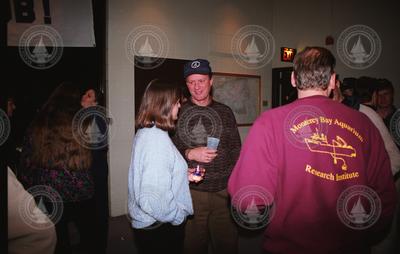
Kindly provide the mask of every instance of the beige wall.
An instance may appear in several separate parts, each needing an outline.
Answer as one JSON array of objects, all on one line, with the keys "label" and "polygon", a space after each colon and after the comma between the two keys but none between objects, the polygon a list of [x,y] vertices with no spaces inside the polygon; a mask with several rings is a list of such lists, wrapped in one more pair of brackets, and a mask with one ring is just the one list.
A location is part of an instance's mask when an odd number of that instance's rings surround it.
[{"label": "beige wall", "polygon": [[[142,25],[156,25],[166,33],[170,45],[167,57],[182,59],[205,58],[209,59],[214,71],[261,75],[262,81],[263,99],[271,103],[271,68],[289,66],[280,62],[278,49],[282,46],[288,46],[300,49],[307,45],[316,45],[323,46],[327,35],[331,35],[336,39],[343,29],[351,25],[358,24],[368,25],[377,31],[382,40],[383,50],[380,59],[371,67],[365,70],[359,71],[348,68],[338,60],[337,70],[341,77],[366,75],[389,78],[397,87],[396,101],[400,102],[400,78],[395,74],[398,69],[396,62],[400,55],[395,46],[400,45],[399,34],[393,29],[398,17],[390,1],[329,1],[314,0],[300,1],[288,0],[284,1],[274,0],[236,0],[228,1],[210,0],[200,1],[188,0],[184,1],[148,0],[110,0],[108,3],[107,68],[108,104],[113,118],[112,130],[114,134],[110,141],[109,159],[110,169],[110,183],[111,215],[116,216],[126,213],[128,168],[130,160],[131,146],[134,129],[134,67],[125,54],[125,41],[132,30]],[[250,24],[263,26],[273,34],[277,50],[271,63],[258,70],[245,69],[236,63],[230,52],[230,42],[233,35],[240,27]],[[240,128],[242,139],[246,136],[248,128]],[[334,51],[335,47],[329,46]]]},{"label": "beige wall", "polygon": [[[340,78],[351,77],[370,76],[380,78],[386,78],[392,81],[396,92],[395,99],[395,103],[399,108],[400,104],[400,80],[398,60],[400,57],[400,51],[396,50],[400,42],[400,34],[396,31],[398,30],[399,16],[398,11],[395,7],[396,0],[385,0],[381,1],[367,0],[336,1],[320,0],[295,1],[291,0],[283,1],[275,0],[273,6],[273,33],[278,47],[285,46],[293,47],[299,50],[303,49],[307,45],[323,46],[329,48],[337,57],[336,48],[336,44],[330,46],[325,46],[325,36],[332,35],[336,43],[337,39],[343,30],[350,26],[359,24],[366,25],[374,29],[378,34],[382,43],[382,51],[380,56],[376,62],[369,68],[361,70],[352,69],[343,64],[338,57],[336,70]],[[281,63],[277,55],[272,64],[273,67],[291,66],[285,63]]]}]

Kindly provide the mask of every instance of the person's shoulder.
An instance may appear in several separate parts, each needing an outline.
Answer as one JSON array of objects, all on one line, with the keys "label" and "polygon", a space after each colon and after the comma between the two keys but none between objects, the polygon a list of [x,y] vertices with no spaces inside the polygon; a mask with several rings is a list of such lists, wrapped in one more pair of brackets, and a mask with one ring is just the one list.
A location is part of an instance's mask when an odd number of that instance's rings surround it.
[{"label": "person's shoulder", "polygon": [[353,121],[366,122],[364,121],[369,122],[370,115],[374,115],[379,116],[374,110],[362,104],[361,103],[358,110],[340,103],[340,109],[338,112],[342,115],[346,116],[349,119],[353,119]]},{"label": "person's shoulder", "polygon": [[367,108],[361,104],[360,103],[360,108],[356,109],[352,107],[342,103],[335,101],[331,99],[328,99],[327,102],[322,109],[328,116],[330,112],[334,112],[336,116],[336,117],[340,117],[342,119],[357,123],[358,122],[370,122],[368,118],[365,114],[362,113],[362,108]]},{"label": "person's shoulder", "polygon": [[365,135],[372,132],[377,131],[377,123],[380,117],[373,109],[361,104],[358,110],[341,103],[335,102],[337,101],[332,101],[332,105],[331,109],[336,115],[335,119],[341,122],[345,122],[349,124]]},{"label": "person's shoulder", "polygon": [[213,100],[213,103],[211,105],[212,108],[214,108],[222,110],[231,111],[232,113],[232,109],[227,105],[223,103]]},{"label": "person's shoulder", "polygon": [[259,118],[262,120],[262,119],[266,120],[271,118],[275,118],[286,117],[287,115],[288,114],[295,109],[296,109],[297,105],[296,101],[288,104],[265,110],[263,113],[262,112]]},{"label": "person's shoulder", "polygon": [[189,101],[191,100],[186,100],[185,102],[181,103],[181,111],[183,108],[187,108],[193,106],[194,104]]},{"label": "person's shoulder", "polygon": [[188,100],[184,102],[181,105],[181,106],[179,110],[179,116],[185,115],[183,114],[187,111],[197,110],[196,109],[196,105],[193,103],[189,101],[191,100]]},{"label": "person's shoulder", "polygon": [[386,128],[385,124],[383,120],[379,114],[371,108],[367,106],[360,104],[360,106],[359,111],[364,115],[380,130]]},{"label": "person's shoulder", "polygon": [[359,111],[363,113],[371,118],[371,117],[374,118],[380,117],[378,113],[371,108],[362,104],[360,104],[360,106]]},{"label": "person's shoulder", "polygon": [[221,102],[217,101],[214,99],[212,101],[213,104],[211,104],[215,106],[228,107],[229,109],[229,106]]},{"label": "person's shoulder", "polygon": [[136,153],[148,153],[153,154],[161,152],[165,153],[169,151],[172,143],[171,139],[169,137],[167,132],[160,129],[154,126],[150,128],[142,128],[138,130],[135,136],[133,143],[133,148]]},{"label": "person's shoulder", "polygon": [[161,141],[168,138],[168,133],[165,131],[155,126],[151,127],[141,128],[137,131],[135,138],[138,140],[142,140],[143,142],[147,142],[150,140],[156,140]]}]

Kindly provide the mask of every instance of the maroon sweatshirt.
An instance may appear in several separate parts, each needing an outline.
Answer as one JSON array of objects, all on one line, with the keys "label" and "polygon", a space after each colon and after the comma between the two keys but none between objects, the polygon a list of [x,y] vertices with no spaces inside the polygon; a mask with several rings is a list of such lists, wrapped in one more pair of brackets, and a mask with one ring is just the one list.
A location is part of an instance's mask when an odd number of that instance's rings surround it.
[{"label": "maroon sweatshirt", "polygon": [[[254,203],[258,206],[272,205],[265,234],[264,249],[271,253],[362,253],[369,248],[372,239],[377,239],[391,222],[396,202],[396,194],[388,156],[379,132],[366,116],[359,112],[323,96],[312,96],[296,100],[290,104],[264,112],[254,123],[245,141],[238,161],[229,180],[228,190],[232,198],[232,203],[239,208],[242,215],[256,210],[249,209]],[[260,198],[260,190],[264,190],[271,198]],[[256,220],[244,223],[247,227]]]}]

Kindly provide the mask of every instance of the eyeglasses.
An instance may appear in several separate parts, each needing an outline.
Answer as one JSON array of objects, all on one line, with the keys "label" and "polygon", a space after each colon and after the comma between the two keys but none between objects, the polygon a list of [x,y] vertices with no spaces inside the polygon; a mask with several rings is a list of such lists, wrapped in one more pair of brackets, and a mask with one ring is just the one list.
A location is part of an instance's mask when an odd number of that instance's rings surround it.
[{"label": "eyeglasses", "polygon": [[197,83],[199,85],[203,85],[209,80],[205,78],[206,79],[200,79],[196,80],[188,81],[185,83],[191,86],[193,86]]}]

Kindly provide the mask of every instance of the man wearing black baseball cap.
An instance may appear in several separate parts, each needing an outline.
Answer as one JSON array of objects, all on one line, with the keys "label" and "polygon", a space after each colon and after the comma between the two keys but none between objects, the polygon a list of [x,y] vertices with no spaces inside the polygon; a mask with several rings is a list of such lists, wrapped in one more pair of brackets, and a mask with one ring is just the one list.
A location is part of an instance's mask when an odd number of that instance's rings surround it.
[{"label": "man wearing black baseball cap", "polygon": [[[190,99],[180,108],[180,115],[173,140],[178,149],[184,156],[190,168],[201,167],[205,169],[205,175],[204,180],[196,184],[190,184],[192,198],[194,205],[194,216],[187,221],[185,228],[185,253],[198,254],[208,253],[208,247],[210,243],[214,253],[222,254],[226,253],[232,254],[237,253],[238,238],[236,225],[233,221],[230,212],[229,200],[226,188],[228,179],[240,153],[241,142],[234,115],[231,109],[227,106],[214,100],[212,96],[212,71],[209,61],[202,59],[197,59],[187,62],[184,66],[183,75],[190,94]],[[217,149],[207,148],[207,140],[209,136],[220,140]]]},{"label": "man wearing black baseball cap", "polygon": [[208,61],[203,59],[198,59],[191,61],[187,62],[184,66],[184,77],[185,79],[192,74],[204,74],[209,75],[212,73],[210,65]]}]

